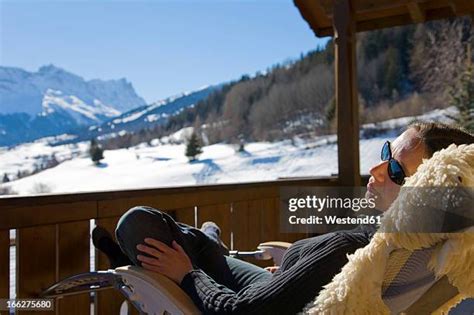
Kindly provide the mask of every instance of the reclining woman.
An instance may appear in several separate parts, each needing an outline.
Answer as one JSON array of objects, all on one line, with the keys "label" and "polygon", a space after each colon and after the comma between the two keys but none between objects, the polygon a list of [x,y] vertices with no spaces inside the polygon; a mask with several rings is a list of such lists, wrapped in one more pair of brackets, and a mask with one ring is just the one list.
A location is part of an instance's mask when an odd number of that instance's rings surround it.
[{"label": "reclining woman", "polygon": [[[205,314],[295,314],[301,311],[340,270],[347,262],[347,255],[368,244],[375,232],[375,226],[361,226],[353,230],[339,231],[297,241],[286,252],[279,269],[274,274],[264,269],[226,255],[226,250],[219,238],[219,230],[216,225],[206,224],[201,230],[175,221],[165,213],[149,207],[139,206],[131,209],[122,216],[117,226],[116,235],[120,247],[105,234],[97,232],[94,238],[94,244],[108,255],[113,267],[121,265],[134,264],[164,275],[176,282],[191,298],[198,308]],[[437,151],[447,147],[452,143],[459,144],[474,144],[474,136],[462,130],[438,123],[416,123],[411,125],[392,143],[386,142],[382,149],[382,161],[370,169],[371,176],[367,186],[369,195],[377,197],[377,208],[382,211],[387,210],[396,198],[405,178],[414,174],[424,158],[429,158]]]}]

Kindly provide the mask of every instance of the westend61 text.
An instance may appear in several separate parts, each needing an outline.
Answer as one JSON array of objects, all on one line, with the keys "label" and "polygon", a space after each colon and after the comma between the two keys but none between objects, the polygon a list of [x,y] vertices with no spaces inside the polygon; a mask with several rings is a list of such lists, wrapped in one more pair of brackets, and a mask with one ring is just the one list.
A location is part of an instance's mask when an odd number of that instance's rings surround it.
[{"label": "westend61 text", "polygon": [[328,215],[320,217],[312,215],[313,216],[305,217],[289,216],[289,223],[293,225],[297,224],[316,225],[328,224],[335,225],[344,225],[377,224],[381,224],[381,216],[377,215],[354,217],[346,216],[348,217],[339,217],[335,215]]}]

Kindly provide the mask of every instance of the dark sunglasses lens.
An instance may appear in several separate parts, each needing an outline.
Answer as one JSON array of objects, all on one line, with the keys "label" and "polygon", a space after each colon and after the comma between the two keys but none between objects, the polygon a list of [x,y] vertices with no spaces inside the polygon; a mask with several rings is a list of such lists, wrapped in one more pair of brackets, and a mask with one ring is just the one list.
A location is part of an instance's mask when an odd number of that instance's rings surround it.
[{"label": "dark sunglasses lens", "polygon": [[396,183],[400,185],[402,185],[403,184],[405,175],[403,170],[401,166],[398,162],[394,160],[390,160],[388,170],[390,178]]},{"label": "dark sunglasses lens", "polygon": [[383,145],[381,153],[381,159],[382,161],[386,161],[390,159],[390,150],[389,143],[387,142]]}]

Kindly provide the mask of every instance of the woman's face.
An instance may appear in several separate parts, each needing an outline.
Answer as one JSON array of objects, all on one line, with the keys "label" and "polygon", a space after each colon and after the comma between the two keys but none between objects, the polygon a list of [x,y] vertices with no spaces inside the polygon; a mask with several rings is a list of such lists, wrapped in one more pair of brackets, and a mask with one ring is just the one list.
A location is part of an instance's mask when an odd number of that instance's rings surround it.
[{"label": "woman's face", "polygon": [[[425,152],[423,143],[417,136],[417,130],[410,128],[403,133],[392,143],[390,143],[392,153],[392,157],[400,163],[407,177],[408,177],[414,174],[421,163]],[[386,211],[397,197],[401,187],[391,180],[388,173],[388,161],[382,161],[370,169],[371,176],[368,182],[366,198],[375,198],[376,208],[382,211]]]}]

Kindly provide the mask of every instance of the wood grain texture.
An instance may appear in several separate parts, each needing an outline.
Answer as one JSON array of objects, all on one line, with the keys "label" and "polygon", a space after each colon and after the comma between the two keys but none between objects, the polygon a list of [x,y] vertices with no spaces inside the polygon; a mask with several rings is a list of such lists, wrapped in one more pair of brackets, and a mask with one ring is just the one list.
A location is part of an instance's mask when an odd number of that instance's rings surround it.
[{"label": "wood grain texture", "polygon": [[279,211],[275,198],[265,199],[260,201],[261,203],[260,208],[262,212],[261,217],[261,222],[262,234],[260,239],[260,243],[261,242],[276,240],[281,240],[282,235],[281,235],[279,227]]},{"label": "wood grain texture", "polygon": [[123,199],[109,200],[99,201],[99,217],[119,216],[132,207],[140,205],[150,206],[160,210],[169,210],[193,207],[196,206],[212,206],[216,204],[222,204],[229,203],[240,200],[258,199],[264,196],[272,197],[277,196],[279,190],[275,187],[258,187],[254,188],[239,188],[232,190],[186,191],[179,192],[175,194],[166,194],[140,197]]},{"label": "wood grain texture", "polygon": [[[58,225],[58,276],[60,280],[80,273],[89,272],[90,258],[90,234],[89,230],[90,226],[90,221],[83,221],[79,222],[66,223]],[[57,314],[72,315],[76,314],[78,315],[90,313],[90,295],[87,293],[61,298],[56,302]]]},{"label": "wood grain texture", "polygon": [[35,204],[34,199],[32,199],[32,205],[22,207],[6,209],[0,207],[0,229],[9,229],[25,227],[29,227],[52,224],[93,219],[97,213],[97,209],[96,202],[86,202],[64,203],[44,205],[39,206]]},{"label": "wood grain texture", "polygon": [[[358,0],[356,1],[351,1],[353,8],[355,20],[355,28],[357,32],[367,31],[428,21],[433,20],[450,18],[460,16],[472,15],[474,11],[474,2],[470,0]],[[293,0],[303,17],[318,37],[330,36],[334,36],[335,32],[333,25],[337,9],[335,8],[343,1],[327,0]]]},{"label": "wood grain texture", "polygon": [[[44,225],[46,226],[17,229],[17,274],[16,278],[17,284],[17,298],[37,298],[40,292],[52,285],[58,280],[57,273],[56,241],[57,229],[57,225]],[[22,311],[21,314],[38,314],[38,311]],[[55,310],[48,312],[39,312],[42,314],[55,314]]]},{"label": "wood grain texture", "polygon": [[249,216],[248,201],[240,201],[232,204],[231,223],[231,228],[233,235],[233,239],[232,246],[228,247],[232,250],[251,250],[252,246],[250,242],[250,237],[249,232],[250,230],[248,222],[249,220]]},{"label": "wood grain texture", "polygon": [[187,224],[191,226],[196,227],[195,216],[195,208],[193,207],[186,207],[188,208],[184,208],[173,210],[173,211],[175,215],[175,218],[177,222],[181,222]]},{"label": "wood grain texture", "polygon": [[[274,217],[275,212],[273,198],[269,199],[264,199],[252,201],[249,201],[248,217],[249,235],[249,244],[251,245],[251,249],[255,250],[260,243],[270,240],[277,240],[278,230],[279,226],[278,221],[278,217]],[[253,263],[262,267],[274,265],[272,260],[249,260]]]},{"label": "wood grain texture", "polygon": [[338,174],[340,184],[344,186],[360,186],[359,138],[359,118],[357,77],[356,60],[356,44],[354,12],[350,0],[341,0],[336,2],[334,9],[335,55],[336,104],[338,136]]},{"label": "wood grain texture", "polygon": [[4,299],[9,297],[9,282],[10,280],[9,275],[10,257],[9,253],[10,249],[9,230],[0,230],[0,299]]},{"label": "wood grain texture", "polygon": [[[129,190],[89,193],[60,194],[22,197],[0,197],[0,229],[9,229],[57,223],[63,223],[103,217],[110,217],[119,216],[131,207],[138,205],[145,205],[150,204],[155,207],[168,210],[177,209],[199,205],[207,205],[229,203],[236,201],[253,200],[278,196],[280,186],[302,185],[307,186],[324,186],[337,184],[337,177],[313,177],[309,178],[293,178],[274,181],[249,183],[209,185],[198,185],[185,187]],[[99,213],[97,208],[98,204],[100,206]]]}]

